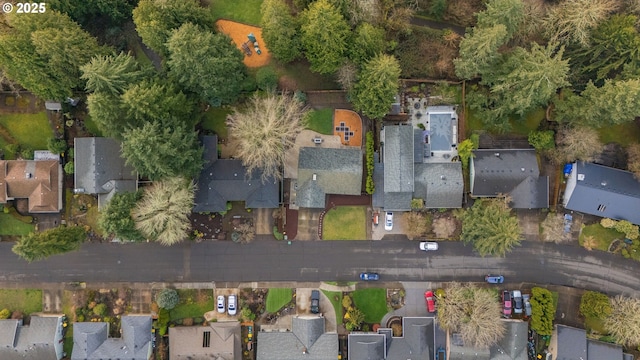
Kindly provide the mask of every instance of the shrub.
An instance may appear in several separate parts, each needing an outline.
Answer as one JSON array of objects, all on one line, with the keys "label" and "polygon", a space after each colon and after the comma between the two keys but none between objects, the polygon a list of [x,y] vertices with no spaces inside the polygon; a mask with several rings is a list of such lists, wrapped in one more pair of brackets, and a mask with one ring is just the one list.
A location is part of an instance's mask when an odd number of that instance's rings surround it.
[{"label": "shrub", "polygon": [[342,299],[342,306],[347,309],[352,306],[352,300],[350,296],[348,295],[344,295]]},{"label": "shrub", "polygon": [[633,224],[626,220],[622,220],[618,221],[614,228],[617,231],[625,234],[626,237],[632,240],[638,238],[639,233],[638,226]]},{"label": "shrub", "polygon": [[159,335],[162,336],[166,335],[167,331],[168,324],[170,319],[170,315],[168,310],[162,308],[159,313],[158,316],[158,323],[157,321]]},{"label": "shrub", "polygon": [[529,134],[528,138],[528,142],[538,151],[549,150],[555,148],[554,132],[550,130],[545,131],[534,131]]},{"label": "shrub", "polygon": [[25,160],[32,160],[34,157],[34,152],[32,149],[28,148],[25,148],[20,151],[20,156]]},{"label": "shrub", "polygon": [[591,291],[587,291],[582,295],[580,305],[580,312],[583,316],[588,317],[602,319],[608,317],[611,312],[611,306],[610,299],[604,294],[599,292]]},{"label": "shrub", "polygon": [[366,166],[367,170],[366,187],[366,193],[370,195],[374,193],[375,189],[375,185],[373,180],[374,160],[374,143],[373,134],[370,130],[366,134]]},{"label": "shrub", "polygon": [[70,162],[66,163],[64,167],[64,170],[65,174],[71,175],[74,174],[75,169],[73,160],[72,162],[71,160]]},{"label": "shrub", "polygon": [[613,228],[616,226],[617,222],[618,221],[608,218],[602,218],[599,224],[605,228]]},{"label": "shrub", "polygon": [[76,318],[77,322],[84,322],[85,320],[85,316],[82,314],[79,315],[78,314]]},{"label": "shrub", "polygon": [[47,141],[47,149],[51,152],[55,154],[60,154],[64,153],[67,149],[67,145],[65,140],[63,139],[49,138]]},{"label": "shrub", "polygon": [[532,290],[532,295],[531,300],[532,310],[531,323],[530,327],[540,335],[551,335],[553,331],[553,321],[555,317],[555,306],[552,294],[549,290],[543,288],[535,287]]},{"label": "shrub", "polygon": [[93,313],[98,316],[102,316],[106,314],[107,308],[106,304],[101,303],[96,305],[93,308]]},{"label": "shrub", "polygon": [[0,319],[8,319],[11,315],[11,313],[9,309],[5,308],[1,310],[0,311]]},{"label": "shrub", "polygon": [[256,319],[256,316],[249,308],[245,307],[246,308],[242,308],[240,312],[241,318],[247,320],[252,321]]},{"label": "shrub", "polygon": [[267,91],[271,92],[276,90],[278,82],[278,75],[272,67],[263,67],[258,70],[256,74],[256,81],[257,85],[260,90]]},{"label": "shrub", "polygon": [[433,0],[429,8],[429,12],[431,16],[438,20],[442,20],[443,17],[447,9],[447,0]]},{"label": "shrub", "polygon": [[273,229],[273,234],[277,241],[278,240],[282,240],[284,239],[284,235],[278,231],[278,227],[276,226],[274,226]]},{"label": "shrub", "polygon": [[174,289],[165,288],[158,293],[156,297],[156,302],[158,306],[164,309],[169,310],[173,309],[177,305],[179,301],[179,296],[176,290]]}]

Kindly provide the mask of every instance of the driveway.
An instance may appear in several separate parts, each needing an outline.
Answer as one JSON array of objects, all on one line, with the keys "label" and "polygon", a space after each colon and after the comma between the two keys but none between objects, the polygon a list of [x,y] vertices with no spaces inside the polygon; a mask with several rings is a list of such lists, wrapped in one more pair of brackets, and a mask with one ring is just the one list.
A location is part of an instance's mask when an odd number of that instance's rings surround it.
[{"label": "driveway", "polygon": [[317,209],[303,208],[298,211],[298,226],[296,240],[320,240],[318,236],[318,229],[320,213],[324,210],[322,209]]},{"label": "driveway", "polygon": [[256,233],[258,235],[267,235],[272,234],[274,222],[274,219],[272,215],[273,209],[258,208],[253,210],[255,215]]},{"label": "driveway", "polygon": [[393,226],[392,230],[385,230],[385,212],[381,209],[377,209],[373,211],[379,211],[379,224],[375,225],[371,221],[372,231],[372,240],[382,240],[383,238],[390,239],[406,239],[405,230],[405,225],[401,218],[404,212],[394,212],[393,221]]}]

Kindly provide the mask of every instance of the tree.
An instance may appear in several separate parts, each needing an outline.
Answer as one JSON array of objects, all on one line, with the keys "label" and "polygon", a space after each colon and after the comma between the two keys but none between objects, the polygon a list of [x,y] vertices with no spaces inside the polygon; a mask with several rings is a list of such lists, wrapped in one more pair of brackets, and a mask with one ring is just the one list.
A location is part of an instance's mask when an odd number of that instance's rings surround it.
[{"label": "tree", "polygon": [[352,93],[352,101],[355,109],[371,119],[380,119],[386,115],[389,111],[395,95],[397,94],[399,87],[399,79],[401,71],[400,66],[396,58],[390,55],[379,54],[367,62],[363,67],[358,77],[358,81],[354,86]]},{"label": "tree", "polygon": [[135,4],[135,0],[104,0],[82,1],[52,0],[48,0],[47,5],[50,9],[65,13],[71,17],[75,21],[85,26],[98,22],[104,22],[105,17],[109,19],[112,24],[116,25],[120,24],[126,20],[131,18],[131,13]]},{"label": "tree", "polygon": [[372,195],[375,191],[375,184],[373,179],[374,165],[374,140],[372,131],[368,131],[365,136],[366,162],[366,168],[367,170],[365,184],[365,189],[367,194]]},{"label": "tree", "polygon": [[553,321],[555,317],[556,305],[554,302],[552,294],[549,290],[537,287],[533,287],[531,291],[532,293],[531,299],[532,313],[531,317],[530,328],[535,331],[540,335],[551,335],[553,331]]},{"label": "tree", "polygon": [[359,309],[355,307],[350,307],[347,311],[345,318],[347,321],[345,325],[346,328],[351,331],[353,330],[360,329],[360,328],[364,322],[365,318],[365,314]]},{"label": "tree", "polygon": [[205,27],[209,27],[212,22],[208,9],[201,7],[199,2],[195,0],[167,1],[162,0],[140,0],[137,7],[133,10],[133,20],[136,26],[136,30],[146,45],[155,51],[162,55],[167,55],[167,50],[165,45],[173,30],[182,26],[183,24],[188,23]]},{"label": "tree", "polygon": [[301,46],[298,34],[299,25],[297,23],[295,18],[291,15],[289,7],[283,0],[265,0],[261,6],[262,19],[261,20],[263,38],[270,52],[277,59],[285,63],[290,62],[300,57],[301,53]]},{"label": "tree", "polygon": [[4,307],[1,311],[0,309],[0,319],[8,319],[11,315],[11,311],[9,309],[5,308]]},{"label": "tree", "polygon": [[124,139],[122,143],[122,156],[126,159],[126,163],[132,166],[142,175],[154,180],[178,176],[183,176],[191,178],[198,174],[202,167],[202,154],[203,150],[198,141],[196,132],[178,124],[172,127],[164,126],[159,122],[145,122],[143,126],[132,129],[124,134]]},{"label": "tree", "polygon": [[98,220],[98,225],[105,233],[114,235],[116,238],[133,241],[140,241],[144,240],[144,236],[137,230],[131,213],[141,196],[141,191],[135,192],[122,192],[114,194],[110,201],[104,206],[100,212]]},{"label": "tree", "polygon": [[550,150],[555,148],[554,133],[552,130],[548,130],[544,131],[532,131],[528,136],[528,140],[529,144],[533,146],[538,152],[543,151]]},{"label": "tree", "polygon": [[75,166],[74,161],[68,161],[64,166],[64,170],[65,174],[69,174],[70,175],[74,174],[75,170]]},{"label": "tree", "polygon": [[138,127],[146,122],[163,122],[165,126],[193,126],[193,121],[195,108],[194,104],[184,93],[168,82],[158,78],[151,80],[145,80],[137,84],[130,86],[121,97],[123,111],[130,127]]},{"label": "tree", "polygon": [[163,309],[170,310],[174,308],[179,303],[180,299],[178,294],[175,289],[165,288],[160,291],[156,296],[155,300],[159,307]]},{"label": "tree", "polygon": [[604,319],[608,317],[611,313],[612,309],[610,300],[607,295],[599,292],[591,291],[587,291],[582,295],[580,305],[580,314],[585,317],[590,318]]},{"label": "tree", "polygon": [[375,27],[369,23],[364,22],[357,26],[354,32],[355,33],[352,41],[350,42],[348,54],[350,60],[357,64],[364,64],[378,54],[383,53],[387,47],[387,43],[385,37],[385,33],[383,29]]},{"label": "tree", "polygon": [[487,28],[495,26],[499,24],[504,25],[509,38],[516,32],[521,25],[525,17],[524,8],[524,4],[522,0],[489,0],[486,4],[486,9],[477,14],[477,27],[482,28]]},{"label": "tree", "polygon": [[551,41],[559,41],[565,43],[576,43],[582,46],[588,46],[591,35],[591,30],[595,28],[599,23],[607,18],[609,14],[617,10],[620,4],[618,0],[564,0],[551,8],[546,19],[546,25],[547,33]]},{"label": "tree", "polygon": [[73,251],[78,249],[86,237],[85,230],[81,227],[72,226],[74,227],[59,226],[59,227],[36,233],[31,233],[20,238],[12,248],[13,252],[24,259],[29,262],[40,260],[52,255]]},{"label": "tree", "polygon": [[92,310],[95,315],[98,316],[104,316],[106,313],[107,309],[107,305],[103,303],[101,303],[95,305]]},{"label": "tree", "polygon": [[169,75],[187,90],[196,94],[203,100],[214,106],[234,102],[242,89],[242,83],[245,77],[245,66],[243,62],[243,55],[227,35],[221,33],[215,34],[193,24],[188,23],[173,31],[166,44],[169,57],[167,62],[169,69]]},{"label": "tree", "polygon": [[175,177],[156,182],[151,186],[146,188],[141,198],[132,211],[132,215],[137,230],[148,239],[156,241],[163,245],[168,246],[181,242],[188,237],[191,224],[188,217],[194,205],[195,190],[193,183],[182,178]]},{"label": "tree", "polygon": [[238,142],[238,150],[236,154],[250,174],[256,171],[262,171],[262,181],[271,181],[282,178],[280,169],[284,162],[284,154],[294,146],[297,135],[305,128],[307,108],[300,102],[290,95],[281,95],[269,94],[265,97],[253,96],[243,111],[236,109],[227,119],[230,136]]},{"label": "tree", "polygon": [[120,97],[100,92],[96,92],[87,96],[87,108],[91,119],[95,121],[99,129],[105,136],[115,138],[121,140],[124,133],[126,133],[129,129],[139,125],[134,121],[130,120],[125,113],[122,101]]},{"label": "tree", "polygon": [[640,345],[640,299],[617,296],[611,300],[611,313],[604,321],[604,327],[615,340],[618,343],[630,348]]},{"label": "tree", "polygon": [[90,62],[80,67],[82,74],[81,78],[86,81],[86,89],[91,92],[103,92],[114,96],[122,94],[131,85],[141,80],[145,76],[145,72],[135,58],[128,54],[121,53],[116,56],[111,55],[94,57]]},{"label": "tree", "polygon": [[564,219],[562,215],[554,212],[549,212],[544,220],[540,223],[541,234],[542,241],[553,242],[559,243],[563,239],[564,235]]},{"label": "tree", "polygon": [[301,16],[301,32],[300,36],[301,42],[305,51],[305,55],[311,65],[310,69],[315,72],[326,74],[335,72],[342,64],[348,48],[347,46],[350,33],[349,25],[339,11],[326,0],[318,0],[310,5],[308,9],[303,12]]},{"label": "tree", "polygon": [[476,251],[482,256],[490,255],[495,256],[503,256],[515,246],[520,245],[522,232],[518,222],[517,217],[512,215],[510,210],[503,199],[480,199],[475,202],[473,206],[465,211],[462,216],[462,230],[461,239],[466,243],[472,243]]},{"label": "tree", "polygon": [[53,11],[47,11],[41,14],[5,14],[7,25],[0,34],[0,66],[7,78],[17,82],[40,98],[55,100],[63,100],[72,95],[72,90],[82,86],[82,81],[80,77],[80,66],[86,63],[94,56],[107,51],[98,45],[96,39],[83,30],[66,15]]},{"label": "tree", "polygon": [[406,234],[409,239],[412,240],[417,237],[422,236],[430,230],[430,218],[418,212],[411,211],[403,213],[402,218],[405,224]]},{"label": "tree", "polygon": [[633,173],[635,178],[640,180],[640,144],[630,144],[627,149],[627,154],[628,158],[627,165],[628,170]]},{"label": "tree", "polygon": [[459,58],[454,59],[455,71],[458,77],[466,79],[472,79],[491,70],[500,60],[502,56],[497,50],[508,41],[508,33],[505,25],[500,24],[491,27],[485,28],[474,27],[469,34],[468,32],[460,43]]},{"label": "tree", "polygon": [[338,70],[336,75],[337,79],[336,80],[340,85],[342,89],[347,91],[351,91],[356,82],[358,74],[358,67],[353,62],[349,61],[345,61],[345,62]]},{"label": "tree", "polygon": [[558,164],[573,162],[577,160],[586,161],[590,161],[603,150],[603,145],[599,139],[599,135],[595,129],[584,127],[564,127],[560,129],[556,135],[556,149],[552,151],[551,158]]},{"label": "tree", "polygon": [[47,140],[47,149],[52,153],[56,154],[60,154],[64,153],[67,149],[67,144],[65,140],[63,139],[50,138],[48,139]]}]

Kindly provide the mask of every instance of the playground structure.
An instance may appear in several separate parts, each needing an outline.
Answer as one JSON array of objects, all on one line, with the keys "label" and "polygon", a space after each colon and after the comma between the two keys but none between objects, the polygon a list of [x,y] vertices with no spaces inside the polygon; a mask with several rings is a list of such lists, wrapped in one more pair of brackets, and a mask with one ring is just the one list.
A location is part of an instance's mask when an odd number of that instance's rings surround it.
[{"label": "playground structure", "polygon": [[247,37],[250,40],[242,44],[242,47],[245,52],[248,56],[251,56],[251,51],[250,46],[253,45],[254,51],[255,51],[257,55],[261,55],[261,51],[259,47],[258,41],[253,33],[249,33]]},{"label": "playground structure", "polygon": [[[271,59],[271,54],[262,37],[262,29],[258,27],[231,21],[222,19],[216,20],[216,27],[220,32],[230,36],[234,43],[242,54],[243,56],[243,63],[250,68],[255,68],[264,66],[270,63]],[[252,33],[259,44],[260,56],[255,56],[255,47],[253,42],[248,41],[248,34]],[[247,49],[253,54],[250,57],[247,53]],[[243,46],[246,42],[247,48],[246,50]]]}]

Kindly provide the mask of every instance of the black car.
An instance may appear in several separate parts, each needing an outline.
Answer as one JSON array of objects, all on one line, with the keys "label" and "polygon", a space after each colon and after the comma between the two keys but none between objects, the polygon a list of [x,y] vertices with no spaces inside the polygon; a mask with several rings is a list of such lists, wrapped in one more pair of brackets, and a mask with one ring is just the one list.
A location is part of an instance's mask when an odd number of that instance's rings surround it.
[{"label": "black car", "polygon": [[312,290],[311,297],[311,313],[317,314],[318,312],[319,314],[319,305],[320,295],[319,290]]}]

